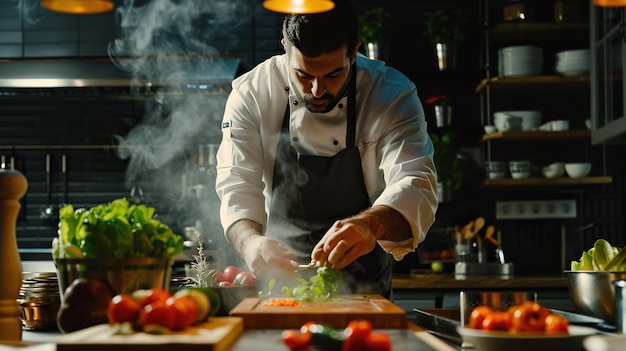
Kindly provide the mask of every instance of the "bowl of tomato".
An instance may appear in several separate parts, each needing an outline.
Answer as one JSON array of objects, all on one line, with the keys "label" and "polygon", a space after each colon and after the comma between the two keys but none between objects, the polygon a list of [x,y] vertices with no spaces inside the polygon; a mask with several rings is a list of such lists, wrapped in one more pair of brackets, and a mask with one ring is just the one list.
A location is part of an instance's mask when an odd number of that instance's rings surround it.
[{"label": "bowl of tomato", "polygon": [[458,327],[458,332],[462,339],[464,347],[472,346],[480,351],[502,351],[531,350],[535,351],[548,350],[577,350],[582,349],[582,340],[587,336],[595,334],[596,330],[592,328],[576,326],[571,325],[566,317],[556,313],[534,301],[525,301],[521,303],[513,305],[504,310],[500,309],[495,309],[488,305],[481,305],[476,307],[471,311],[468,322],[464,325]]},{"label": "bowl of tomato", "polygon": [[470,344],[478,351],[530,351],[579,350],[583,350],[583,340],[587,337],[596,334],[596,330],[592,328],[580,326],[570,325],[567,333],[523,332],[519,332],[484,330],[458,326],[458,332],[464,343]]}]

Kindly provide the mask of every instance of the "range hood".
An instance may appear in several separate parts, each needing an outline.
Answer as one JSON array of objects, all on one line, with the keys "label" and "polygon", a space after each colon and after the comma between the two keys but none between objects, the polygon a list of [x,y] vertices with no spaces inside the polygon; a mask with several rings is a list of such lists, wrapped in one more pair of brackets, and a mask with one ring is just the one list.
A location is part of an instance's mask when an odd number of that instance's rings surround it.
[{"label": "range hood", "polygon": [[[156,59],[138,61],[137,59],[120,59],[116,65],[109,58],[0,60],[0,96],[39,96],[54,95],[83,96],[98,95],[135,96],[152,95],[158,93],[170,95],[203,94],[222,93],[230,91],[230,85],[239,70],[239,60],[235,58],[188,58]],[[138,63],[155,68],[164,74],[144,74],[136,76],[120,68],[120,66],[130,67]]]}]

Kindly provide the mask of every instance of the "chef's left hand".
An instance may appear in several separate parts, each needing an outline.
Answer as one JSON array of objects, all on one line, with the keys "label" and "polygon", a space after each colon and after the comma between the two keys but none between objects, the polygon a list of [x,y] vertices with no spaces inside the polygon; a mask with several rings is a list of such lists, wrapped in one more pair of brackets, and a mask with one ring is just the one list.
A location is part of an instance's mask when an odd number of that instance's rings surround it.
[{"label": "chef's left hand", "polygon": [[335,222],[313,249],[311,255],[312,261],[317,262],[321,265],[331,266],[336,269],[342,269],[360,257],[372,251],[377,244],[376,238],[371,230],[366,226],[359,224],[359,220],[355,219],[343,219]]}]

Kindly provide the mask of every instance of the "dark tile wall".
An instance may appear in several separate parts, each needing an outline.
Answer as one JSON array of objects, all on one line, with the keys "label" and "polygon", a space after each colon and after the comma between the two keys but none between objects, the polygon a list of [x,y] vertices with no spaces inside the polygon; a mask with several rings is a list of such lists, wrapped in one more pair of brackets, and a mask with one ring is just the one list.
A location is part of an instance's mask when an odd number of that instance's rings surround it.
[{"label": "dark tile wall", "polygon": [[[29,184],[17,222],[18,245],[23,254],[29,257],[49,256],[51,241],[57,232],[58,216],[50,218],[41,213],[49,204],[56,211],[63,203],[70,203],[77,207],[89,207],[121,197],[130,197],[133,187],[141,187],[145,203],[156,207],[160,218],[182,235],[186,226],[193,226],[199,218],[218,241],[221,234],[216,218],[217,209],[215,205],[200,209],[194,198],[193,189],[183,189],[181,169],[191,177],[198,164],[198,144],[214,144],[219,141],[218,112],[223,106],[225,95],[202,97],[176,97],[163,101],[142,97],[103,95],[96,96],[64,95],[42,89],[34,95],[16,95],[3,91],[0,95],[0,154],[7,168],[12,165],[26,176]],[[106,58],[110,44],[120,36],[119,14],[115,11],[103,14],[78,16],[54,13],[41,8],[38,0],[0,0],[0,65],[3,59]],[[281,51],[279,26],[282,16],[263,10],[257,0],[232,1],[241,6],[242,17],[217,31],[211,24],[214,19],[210,13],[200,13],[195,18],[195,28],[190,32],[198,37],[184,40],[208,40],[205,44],[215,47],[215,53],[239,58],[242,72],[268,57]],[[167,158],[162,164],[147,166],[141,163],[139,174],[131,177],[127,174],[130,160],[126,150],[118,147],[118,137],[123,137],[140,124],[175,122],[171,109],[193,104],[198,106],[189,119],[197,123],[195,132],[186,130],[187,134],[175,140],[168,140],[157,146],[158,150],[147,154]],[[50,155],[50,194],[47,190],[46,155]],[[195,54],[172,49],[171,55]],[[137,7],[148,5],[148,1],[135,1]],[[66,174],[62,172],[62,157],[66,159]],[[125,1],[115,0],[117,10]],[[202,196],[212,195],[203,188]],[[151,114],[152,122],[146,121]]]}]

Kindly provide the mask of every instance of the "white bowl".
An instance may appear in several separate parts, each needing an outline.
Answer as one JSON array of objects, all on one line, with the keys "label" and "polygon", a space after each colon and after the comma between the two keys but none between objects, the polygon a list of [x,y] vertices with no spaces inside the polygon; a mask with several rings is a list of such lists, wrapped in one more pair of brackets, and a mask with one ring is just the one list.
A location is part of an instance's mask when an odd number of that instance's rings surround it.
[{"label": "white bowl", "polygon": [[564,165],[565,169],[565,170],[569,177],[574,178],[578,178],[587,176],[590,172],[592,166],[591,163],[567,163]]},{"label": "white bowl", "polygon": [[542,112],[535,110],[515,110],[511,111],[500,111],[494,113],[494,125],[501,131],[527,131],[538,128],[541,124]]},{"label": "white bowl", "polygon": [[532,169],[532,163],[529,161],[509,161],[509,170],[513,179],[521,179],[529,177]]},{"label": "white bowl", "polygon": [[485,125],[484,128],[485,133],[487,133],[487,134],[496,132],[498,129],[493,125]]},{"label": "white bowl", "polygon": [[578,350],[583,350],[583,340],[587,337],[596,334],[596,330],[592,328],[573,325],[569,325],[568,333],[559,333],[551,334],[532,332],[524,332],[512,333],[504,331],[486,331],[458,326],[457,330],[462,338],[464,344],[470,344],[474,346],[476,350],[483,351],[529,351]]},{"label": "white bowl", "polygon": [[565,170],[564,167],[564,163],[560,162],[556,162],[546,166],[542,167],[542,174],[547,178],[553,178],[560,177],[564,174]]}]

